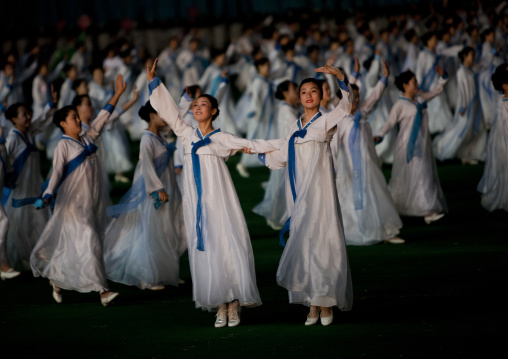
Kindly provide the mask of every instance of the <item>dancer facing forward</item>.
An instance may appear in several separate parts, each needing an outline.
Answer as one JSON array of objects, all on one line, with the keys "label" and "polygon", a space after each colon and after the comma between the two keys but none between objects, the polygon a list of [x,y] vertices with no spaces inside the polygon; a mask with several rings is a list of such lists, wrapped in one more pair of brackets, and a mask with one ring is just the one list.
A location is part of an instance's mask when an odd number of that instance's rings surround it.
[{"label": "dancer facing forward", "polygon": [[116,77],[116,92],[110,101],[91,124],[90,128],[84,135],[80,135],[82,129],[77,110],[72,106],[66,106],[56,112],[52,120],[65,134],[57,145],[53,162],[53,173],[41,199],[36,200],[34,208],[39,209],[46,207],[54,200],[58,189],[58,196],[55,201],[55,212],[45,227],[31,255],[30,262],[34,276],[41,276],[49,279],[53,287],[53,297],[58,304],[62,302],[61,288],[81,292],[99,291],[102,305],[106,306],[119,294],[108,290],[103,258],[103,246],[106,224],[105,205],[102,197],[106,195],[103,185],[100,160],[96,153],[97,147],[95,143],[126,87],[121,74]]},{"label": "dancer facing forward", "polygon": [[292,126],[286,138],[280,141],[280,150],[259,155],[260,160],[272,170],[288,166],[286,181],[286,202],[290,218],[286,223],[281,233],[281,244],[284,245],[283,235],[289,228],[290,234],[279,264],[277,275],[277,283],[289,291],[289,302],[311,306],[305,325],[317,324],[320,315],[322,325],[330,325],[333,320],[332,307],[336,306],[343,311],[351,310],[353,300],[352,288],[341,213],[336,189],[330,142],[337,129],[337,124],[349,115],[353,100],[353,93],[342,71],[335,67],[326,65],[314,71],[337,76],[343,99],[335,109],[325,115],[318,111],[323,94],[319,80],[308,78],[301,82],[299,89],[299,97],[305,112]]},{"label": "dancer facing forward", "polygon": [[197,98],[192,109],[199,128],[194,128],[185,123],[179,113],[179,109],[166,88],[155,74],[157,59],[152,68],[147,68],[150,92],[150,102],[155,110],[179,138],[184,148],[184,163],[182,175],[184,221],[193,286],[193,297],[196,307],[211,311],[218,310],[215,327],[236,326],[240,323],[239,306],[252,307],[262,304],[256,284],[254,258],[246,223],[225,160],[239,150],[247,151],[247,147],[258,153],[274,150],[278,147],[268,145],[266,141],[258,141],[265,146],[260,146],[257,141],[249,141],[213,128],[212,123],[219,114],[218,104],[216,98],[205,94]]}]

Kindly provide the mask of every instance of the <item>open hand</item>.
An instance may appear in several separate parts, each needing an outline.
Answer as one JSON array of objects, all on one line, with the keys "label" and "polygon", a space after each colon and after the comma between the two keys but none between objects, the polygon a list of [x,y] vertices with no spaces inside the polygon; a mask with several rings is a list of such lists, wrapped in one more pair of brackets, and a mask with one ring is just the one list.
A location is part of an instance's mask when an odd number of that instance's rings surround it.
[{"label": "open hand", "polygon": [[58,102],[58,93],[55,91],[54,86],[55,85],[51,84],[51,90],[52,100],[54,104],[57,104]]},{"label": "open hand", "polygon": [[151,81],[157,76],[155,71],[157,66],[158,58],[156,58],[151,68],[147,64],[147,76],[149,81]]},{"label": "open hand", "polygon": [[314,69],[315,72],[330,74],[336,76],[340,81],[344,81],[345,77],[344,73],[338,68],[334,66],[326,65],[325,66]]},{"label": "open hand", "polygon": [[360,71],[360,66],[359,61],[357,56],[355,56],[354,59],[354,71],[357,73],[361,72]]},{"label": "open hand", "polygon": [[117,95],[118,94],[122,94],[125,91],[126,87],[127,84],[123,82],[123,78],[122,74],[118,74],[116,78],[116,86],[115,86]]},{"label": "open hand", "polygon": [[383,67],[383,72],[385,77],[388,78],[389,78],[390,72],[389,67],[386,61],[382,61]]}]

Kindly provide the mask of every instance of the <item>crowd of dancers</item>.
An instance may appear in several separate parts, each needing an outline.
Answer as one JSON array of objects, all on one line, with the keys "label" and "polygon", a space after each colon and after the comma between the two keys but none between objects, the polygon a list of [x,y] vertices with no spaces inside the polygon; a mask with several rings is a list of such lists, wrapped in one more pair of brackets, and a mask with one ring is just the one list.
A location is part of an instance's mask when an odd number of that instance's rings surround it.
[{"label": "crowd of dancers", "polygon": [[[423,217],[427,225],[440,219],[449,211],[438,177],[436,161],[458,158],[467,166],[485,162],[484,174],[478,187],[483,208],[508,210],[508,72],[507,55],[508,21],[504,2],[493,11],[484,12],[481,6],[448,16],[430,16],[426,21],[392,16],[367,22],[361,17],[350,18],[340,25],[305,26],[296,22],[264,23],[261,29],[246,27],[243,35],[223,50],[205,47],[205,36],[194,28],[182,38],[173,37],[155,60],[126,40],[118,40],[98,66],[90,66],[87,42],[75,41],[73,55],[60,58],[56,50],[48,62],[41,61],[39,46],[18,60],[14,54],[7,54],[0,73],[0,98],[2,114],[0,137],[2,204],[0,208],[0,260],[2,280],[13,278],[25,270],[51,281],[55,302],[63,302],[62,290],[97,291],[105,307],[119,294],[109,290],[107,280],[153,290],[179,284],[179,258],[187,250],[192,277],[193,299],[197,308],[216,312],[215,328],[240,324],[240,307],[261,306],[248,228],[225,160],[242,151],[236,170],[247,179],[252,167],[265,166],[271,169],[263,200],[252,211],[266,218],[267,225],[280,231],[280,244],[285,247],[276,273],[277,283],[288,290],[289,301],[311,307],[305,325],[333,323],[333,307],[349,311],[354,301],[346,245],[370,245],[382,242],[397,244],[406,242],[397,236],[403,225],[400,216]],[[115,206],[109,198],[109,173],[118,182],[131,182],[125,174],[132,169],[127,136],[141,144],[131,187]],[[52,169],[44,182],[40,167],[40,151],[53,161]],[[23,98],[27,79],[32,79],[31,104]],[[391,180],[387,184],[380,164],[392,164]]]}]

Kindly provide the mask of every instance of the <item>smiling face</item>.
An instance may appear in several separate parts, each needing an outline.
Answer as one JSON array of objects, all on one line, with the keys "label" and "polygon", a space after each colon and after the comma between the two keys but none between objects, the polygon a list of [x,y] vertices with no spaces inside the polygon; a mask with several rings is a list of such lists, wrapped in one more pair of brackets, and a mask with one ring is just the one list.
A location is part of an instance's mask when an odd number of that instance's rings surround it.
[{"label": "smiling face", "polygon": [[210,101],[205,97],[198,97],[194,102],[192,110],[195,120],[199,122],[204,122],[208,120],[212,120],[212,116],[217,113],[217,109],[213,109]]},{"label": "smiling face", "polygon": [[81,131],[82,127],[81,126],[81,121],[77,112],[71,109],[65,118],[65,121],[60,121],[60,125],[63,129],[66,135],[70,136],[71,137],[75,137],[79,135]]},{"label": "smiling face", "polygon": [[319,107],[322,95],[321,91],[317,84],[313,82],[309,82],[302,85],[300,89],[300,101],[302,105],[305,109],[313,109]]},{"label": "smiling face", "polygon": [[17,129],[24,133],[29,129],[31,122],[32,114],[30,110],[26,107],[24,106],[20,106],[17,111],[17,113],[16,117],[13,117],[12,120],[13,123]]}]

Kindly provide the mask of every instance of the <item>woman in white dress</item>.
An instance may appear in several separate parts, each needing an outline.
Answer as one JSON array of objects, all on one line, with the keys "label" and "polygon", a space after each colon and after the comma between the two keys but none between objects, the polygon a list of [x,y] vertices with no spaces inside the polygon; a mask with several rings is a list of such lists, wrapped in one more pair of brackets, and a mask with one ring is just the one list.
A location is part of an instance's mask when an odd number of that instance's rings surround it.
[{"label": "woman in white dress", "polygon": [[499,96],[500,107],[497,111],[498,115],[490,130],[487,148],[486,162],[483,176],[478,187],[478,191],[482,193],[481,200],[482,206],[489,211],[493,211],[496,209],[502,209],[508,212],[508,64],[504,63],[497,67],[492,77],[492,80],[495,90],[503,94],[503,97]]},{"label": "woman in white dress", "polygon": [[472,69],[475,62],[475,54],[474,49],[470,47],[466,47],[458,54],[462,64],[457,72],[456,80],[457,79],[458,86],[456,105],[457,108],[453,119],[442,133],[435,138],[433,144],[436,158],[442,161],[456,157],[460,158],[464,164],[477,164],[477,161],[484,161],[487,137],[486,129],[480,104],[480,90],[478,76]]},{"label": "woman in white dress", "polygon": [[228,157],[245,148],[249,148],[256,152],[264,152],[278,148],[270,145],[259,146],[255,141],[249,141],[221,131],[212,127],[212,122],[219,114],[217,99],[205,94],[194,101],[193,109],[194,117],[198,124],[196,129],[185,123],[178,108],[168,91],[155,74],[157,59],[152,68],[147,68],[150,91],[150,103],[181,141],[185,154],[182,174],[184,219],[193,287],[193,297],[196,307],[211,311],[218,310],[215,327],[236,326],[241,322],[238,312],[239,306],[251,307],[261,305],[261,301],[256,283],[253,253],[246,224],[235,189],[225,162]]},{"label": "woman in white dress", "polygon": [[167,143],[161,135],[160,131],[166,124],[155,111],[148,101],[139,111],[139,117],[149,123],[141,139],[139,160],[134,176],[133,185],[118,204],[107,209],[107,215],[114,218],[107,227],[104,246],[104,259],[107,277],[111,280],[128,285],[133,285],[143,289],[163,289],[165,285],[178,285],[179,259],[186,248],[181,195],[176,182],[172,156],[175,149],[174,142]]},{"label": "woman in white dress", "polygon": [[[266,218],[267,224],[275,230],[280,230],[283,226],[289,216],[287,210],[285,199],[285,169],[271,170],[270,175],[264,197],[263,201],[253,208],[253,212]],[[279,101],[276,119],[278,135],[278,138],[284,138],[289,132],[291,127],[298,120],[298,105],[301,103],[298,95],[298,86],[292,82],[287,80],[279,84],[276,91],[275,96]]]},{"label": "woman in white dress", "polygon": [[394,105],[386,123],[380,130],[375,138],[375,142],[380,142],[383,136],[391,130],[394,126],[399,125],[399,131],[396,141],[396,148],[389,187],[396,207],[400,215],[409,216],[423,217],[428,224],[443,217],[448,208],[440,184],[429,131],[429,117],[426,110],[426,102],[432,99],[441,93],[447,80],[447,76],[441,67],[437,66],[435,70],[440,76],[438,84],[429,92],[420,92],[414,73],[407,71],[397,76],[395,84],[404,95]]},{"label": "woman in white dress", "polygon": [[78,114],[74,106],[65,106],[55,114],[53,121],[65,134],[57,145],[53,162],[53,173],[41,198],[35,202],[34,208],[39,210],[46,207],[54,200],[55,208],[52,218],[46,225],[31,254],[30,263],[34,276],[49,278],[53,287],[53,297],[58,304],[62,302],[61,289],[83,292],[99,291],[102,305],[107,306],[118,294],[108,290],[103,258],[103,246],[106,223],[105,207],[103,199],[102,168],[99,158],[96,154],[97,148],[94,143],[99,136],[126,86],[121,75],[118,75],[116,81],[116,92],[111,100],[99,114],[84,135],[80,135],[82,128]]},{"label": "woman in white dress", "polygon": [[343,99],[330,113],[322,115],[319,109],[322,93],[321,85],[318,80],[309,78],[301,83],[299,89],[300,100],[305,112],[291,127],[286,138],[280,141],[280,150],[267,153],[259,156],[261,161],[272,170],[288,166],[286,180],[286,202],[290,217],[281,232],[281,244],[284,244],[283,234],[289,229],[290,234],[280,261],[276,277],[279,285],[287,289],[290,303],[301,304],[311,307],[305,325],[316,324],[320,317],[322,325],[330,325],[333,320],[332,307],[336,306],[343,311],[351,310],[353,300],[351,280],[340,207],[337,194],[330,142],[337,129],[337,125],[350,113],[353,95],[350,86],[346,85],[344,73],[335,67],[327,66],[314,70],[337,76]]},{"label": "woman in white dress", "polygon": [[375,108],[385,93],[390,73],[387,64],[383,63],[383,75],[366,100],[359,104],[359,91],[357,85],[351,85],[355,96],[350,115],[338,124],[336,136],[339,144],[338,152],[333,154],[336,158],[336,184],[343,217],[346,245],[372,245],[383,241],[396,244],[404,243],[403,239],[397,237],[402,224],[392,199],[384,176],[381,170],[378,157],[375,150],[371,128],[367,120],[371,111]]}]

